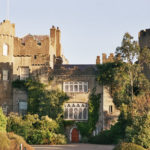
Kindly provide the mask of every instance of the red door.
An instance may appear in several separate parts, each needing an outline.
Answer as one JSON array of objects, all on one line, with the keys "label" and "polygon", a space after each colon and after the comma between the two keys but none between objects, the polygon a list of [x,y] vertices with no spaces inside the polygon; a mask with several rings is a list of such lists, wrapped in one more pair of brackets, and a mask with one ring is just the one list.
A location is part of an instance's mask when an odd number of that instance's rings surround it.
[{"label": "red door", "polygon": [[78,128],[74,128],[72,131],[72,142],[74,143],[78,143],[79,141],[79,133],[77,129]]}]

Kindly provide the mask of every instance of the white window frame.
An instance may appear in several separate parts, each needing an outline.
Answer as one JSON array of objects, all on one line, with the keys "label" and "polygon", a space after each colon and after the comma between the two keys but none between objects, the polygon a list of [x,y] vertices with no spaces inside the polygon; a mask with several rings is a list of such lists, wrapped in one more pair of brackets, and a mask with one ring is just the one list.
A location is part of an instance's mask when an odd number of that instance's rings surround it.
[{"label": "white window frame", "polygon": [[[88,120],[88,104],[86,103],[65,103],[64,105],[64,120]],[[68,110],[73,109],[73,113],[72,111],[73,115],[72,113],[73,117],[72,118],[68,118],[70,117],[70,111]],[[79,117],[79,110],[81,110],[82,108],[82,115],[80,119]],[[84,109],[86,109],[86,116],[84,119],[84,113],[83,115]],[[77,118],[75,118],[75,110],[77,110]],[[68,112],[68,116],[65,116],[66,115],[66,111],[65,110],[69,111]]]},{"label": "white window frame", "polygon": [[18,113],[23,115],[27,113],[27,108],[28,104],[27,101],[23,100],[19,100],[18,103]]},{"label": "white window frame", "polygon": [[[88,82],[84,82],[78,81],[80,82],[64,82],[63,85],[63,90],[64,92],[79,93],[87,93],[88,91]],[[77,89],[75,89],[75,86],[77,86]],[[82,87],[81,90],[78,88]],[[67,89],[66,86],[68,87],[68,90],[65,89]]]},{"label": "white window frame", "polygon": [[3,45],[3,56],[8,56],[8,46],[5,42]]},{"label": "white window frame", "polygon": [[8,81],[8,70],[3,70],[3,81]]}]

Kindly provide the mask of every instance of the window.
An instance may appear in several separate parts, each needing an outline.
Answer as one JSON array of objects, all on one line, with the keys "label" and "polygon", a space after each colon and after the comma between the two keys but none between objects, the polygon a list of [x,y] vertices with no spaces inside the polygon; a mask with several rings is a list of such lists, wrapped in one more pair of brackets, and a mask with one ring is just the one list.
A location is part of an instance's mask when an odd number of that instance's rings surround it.
[{"label": "window", "polygon": [[67,120],[87,120],[88,118],[88,104],[80,103],[66,103],[64,107],[64,119]]},{"label": "window", "polygon": [[8,45],[7,44],[3,44],[3,56],[7,56],[8,54]]},{"label": "window", "polygon": [[34,59],[37,59],[37,55],[34,55]]},{"label": "window", "polygon": [[6,81],[8,80],[8,70],[3,70],[3,80]]},{"label": "window", "polygon": [[26,80],[29,76],[29,68],[27,67],[21,67],[20,70],[20,80]]},{"label": "window", "polygon": [[88,92],[88,82],[64,82],[63,87],[63,91],[66,92]]},{"label": "window", "polygon": [[19,100],[19,114],[25,115],[27,111],[27,102],[23,100]]},{"label": "window", "polygon": [[113,106],[111,105],[109,105],[109,113],[113,113]]}]

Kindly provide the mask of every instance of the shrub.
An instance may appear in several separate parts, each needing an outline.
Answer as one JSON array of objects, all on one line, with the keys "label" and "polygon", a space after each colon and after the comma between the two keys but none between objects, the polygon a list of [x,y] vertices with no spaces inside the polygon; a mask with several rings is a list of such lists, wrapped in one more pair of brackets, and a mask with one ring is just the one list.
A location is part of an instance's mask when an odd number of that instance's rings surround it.
[{"label": "shrub", "polygon": [[113,150],[146,150],[144,148],[138,145],[131,143],[121,143],[117,145]]},{"label": "shrub", "polygon": [[83,136],[81,140],[82,143],[88,143],[88,137],[84,136]]},{"label": "shrub", "polygon": [[0,132],[0,150],[9,150],[10,146],[10,141],[7,136],[6,133],[2,132]]},{"label": "shrub", "polygon": [[99,134],[95,136],[90,138],[89,141],[90,143],[97,144],[112,144],[113,142],[112,136],[111,135],[111,131],[109,130],[105,130],[107,131],[103,131]]},{"label": "shrub", "polygon": [[64,135],[60,134],[58,134],[52,133],[50,139],[50,143],[55,145],[58,144],[66,144],[67,142],[66,137]]},{"label": "shrub", "polygon": [[22,144],[24,149],[25,147],[26,149],[27,150],[35,150],[25,142],[23,138],[19,136],[14,134],[15,133],[7,133],[1,132],[0,135],[0,150],[19,150],[20,144]]},{"label": "shrub", "polygon": [[6,128],[7,120],[6,116],[3,114],[3,111],[1,107],[0,108],[0,131],[5,132],[6,132]]},{"label": "shrub", "polygon": [[11,148],[10,150],[15,150],[19,149],[21,143],[23,146],[23,148],[26,148],[26,150],[34,150],[31,146],[26,143],[23,138],[19,136],[14,134],[15,133],[7,133],[8,138],[11,140],[11,146],[10,144]]},{"label": "shrub", "polygon": [[29,135],[27,139],[27,142],[30,144],[45,144],[43,141],[43,139],[46,139],[46,131],[44,130],[32,130]]}]

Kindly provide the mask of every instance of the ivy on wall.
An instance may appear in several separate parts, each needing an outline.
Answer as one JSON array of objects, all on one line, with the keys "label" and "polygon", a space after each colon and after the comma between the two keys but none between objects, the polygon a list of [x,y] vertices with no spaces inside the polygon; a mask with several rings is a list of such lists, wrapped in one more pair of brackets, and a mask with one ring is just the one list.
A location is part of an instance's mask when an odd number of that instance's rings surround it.
[{"label": "ivy on wall", "polygon": [[77,127],[79,130],[82,136],[87,137],[91,135],[93,131],[94,129],[95,131],[97,120],[98,122],[99,114],[100,102],[100,98],[101,94],[96,94],[96,90],[95,87],[89,97],[89,101],[88,103],[89,107],[88,112],[88,121],[86,122],[78,122],[76,123]]}]

